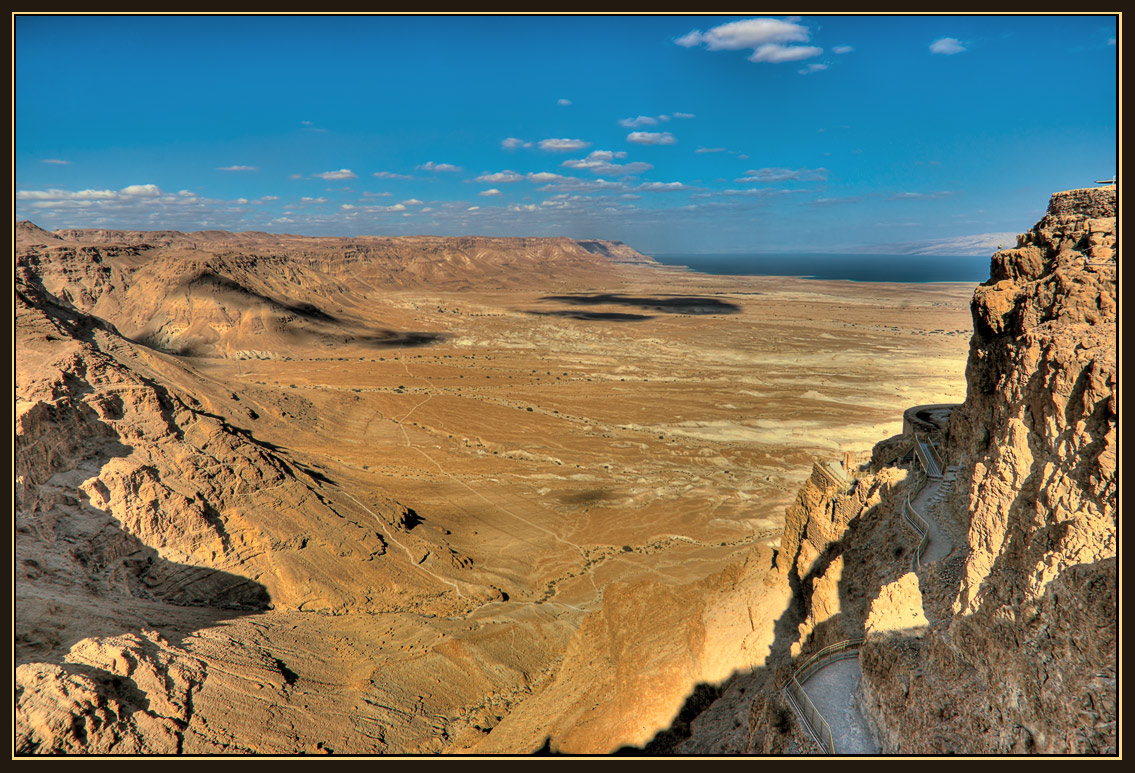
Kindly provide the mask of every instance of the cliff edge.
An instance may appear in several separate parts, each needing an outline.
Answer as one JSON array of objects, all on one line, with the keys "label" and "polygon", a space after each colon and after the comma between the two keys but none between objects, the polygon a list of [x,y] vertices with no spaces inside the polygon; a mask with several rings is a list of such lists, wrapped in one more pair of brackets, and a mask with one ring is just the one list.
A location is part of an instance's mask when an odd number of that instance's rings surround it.
[{"label": "cliff edge", "polygon": [[[1044,218],[1018,238],[1016,246],[993,254],[990,279],[977,288],[971,305],[974,326],[966,372],[967,400],[960,406],[928,406],[949,419],[916,427],[875,447],[871,463],[850,472],[853,479],[844,487],[810,480],[789,512],[778,565],[793,585],[799,637],[790,649],[795,664],[834,641],[863,638],[858,657],[862,676],[854,699],[884,754],[1113,754],[1117,753],[1118,555],[1117,235],[1115,186],[1054,193]],[[772,726],[786,708],[779,693],[768,691],[751,706],[749,750],[771,752],[810,747],[808,738]],[[911,560],[918,538],[901,520],[908,494],[934,529],[921,562]],[[915,431],[941,453],[941,469],[923,471],[912,455]],[[792,670],[784,667],[778,685]]]}]

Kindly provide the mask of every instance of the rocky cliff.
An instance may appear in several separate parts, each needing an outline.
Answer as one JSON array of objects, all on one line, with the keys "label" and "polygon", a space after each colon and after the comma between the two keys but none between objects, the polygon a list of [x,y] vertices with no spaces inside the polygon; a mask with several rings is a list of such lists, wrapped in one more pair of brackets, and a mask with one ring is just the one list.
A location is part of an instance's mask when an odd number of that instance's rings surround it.
[{"label": "rocky cliff", "polygon": [[[884,753],[994,754],[1025,753],[1107,754],[1116,752],[1118,620],[1117,542],[1117,242],[1114,186],[1054,193],[1046,215],[1010,249],[993,254],[990,279],[976,289],[972,303],[974,329],[966,372],[967,396],[940,432],[927,427],[957,475],[951,472],[928,513],[947,542],[948,555],[911,573],[910,552],[916,538],[900,525],[901,501],[914,484],[901,464],[903,437],[879,445],[846,494],[815,473],[789,511],[779,564],[794,585],[799,634],[790,654],[808,654],[838,639],[863,637],[858,705]],[[781,700],[768,692],[752,705],[749,748],[767,751],[785,749],[784,734],[773,729]]]}]

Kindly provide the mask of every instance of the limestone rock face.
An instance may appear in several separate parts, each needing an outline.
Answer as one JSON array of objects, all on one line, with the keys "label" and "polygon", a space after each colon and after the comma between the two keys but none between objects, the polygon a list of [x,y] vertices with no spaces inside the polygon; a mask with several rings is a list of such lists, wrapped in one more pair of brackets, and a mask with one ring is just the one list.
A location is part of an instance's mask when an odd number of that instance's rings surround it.
[{"label": "limestone rock face", "polygon": [[966,525],[964,557],[950,617],[937,623],[922,641],[868,646],[863,654],[865,708],[888,750],[910,752],[997,753],[1105,753],[1116,751],[1117,556],[1116,242],[1114,186],[1055,193],[1046,216],[1012,248],[993,255],[991,279],[976,290],[972,306],[975,328],[967,367],[968,399],[951,417],[948,455],[962,467],[949,507]]},{"label": "limestone rock face", "polygon": [[[805,656],[836,640],[863,636],[858,704],[884,754],[1116,753],[1117,747],[1117,583],[1117,255],[1115,187],[1055,193],[1045,217],[1012,247],[993,254],[990,280],[977,288],[971,305],[974,329],[966,371],[967,398],[936,437],[957,479],[943,483],[928,512],[953,550],[945,557],[910,573],[910,555],[917,538],[901,524],[901,504],[912,483],[897,465],[909,446],[896,437],[876,445],[868,471],[849,494],[839,494],[818,470],[804,485],[788,514],[778,565],[792,583],[799,622],[791,656]],[[769,688],[751,704],[749,749],[766,752],[800,748],[801,735],[786,740],[783,701]],[[778,685],[793,669],[779,660]]]}]

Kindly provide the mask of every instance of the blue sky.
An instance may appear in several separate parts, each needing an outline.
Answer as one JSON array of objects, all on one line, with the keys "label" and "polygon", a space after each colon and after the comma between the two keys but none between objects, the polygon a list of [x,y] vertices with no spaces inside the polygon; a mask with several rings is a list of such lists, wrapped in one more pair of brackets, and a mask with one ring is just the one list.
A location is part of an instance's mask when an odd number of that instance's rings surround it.
[{"label": "blue sky", "polygon": [[899,251],[932,243],[955,243],[959,252],[980,252],[1035,223],[1053,191],[1088,185],[1117,171],[1116,19],[1112,16],[462,16],[16,16],[15,21],[16,217],[48,227],[257,230],[312,235],[509,235],[620,239],[647,253],[806,251]]}]

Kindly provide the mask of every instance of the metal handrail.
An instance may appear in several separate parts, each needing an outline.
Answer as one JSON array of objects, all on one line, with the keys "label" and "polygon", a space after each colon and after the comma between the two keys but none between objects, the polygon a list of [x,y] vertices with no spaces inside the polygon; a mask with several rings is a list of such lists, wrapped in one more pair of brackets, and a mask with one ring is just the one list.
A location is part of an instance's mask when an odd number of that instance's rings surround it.
[{"label": "metal handrail", "polygon": [[928,475],[918,473],[913,464],[911,468],[916,477],[916,481],[913,488],[907,495],[903,504],[902,511],[903,520],[920,536],[920,541],[914,552],[911,563],[912,571],[917,572],[921,567],[921,556],[929,542],[929,525],[921,515],[910,505],[912,499],[917,497],[928,481]]},{"label": "metal handrail", "polygon": [[927,448],[920,439],[916,437],[914,446],[915,456],[927,474],[933,477],[942,477],[941,467],[937,465],[932,455],[928,453]]},{"label": "metal handrail", "polygon": [[940,470],[945,470],[944,460],[937,448],[937,447],[932,438],[928,437],[927,439],[930,451],[934,459]]},{"label": "metal handrail", "polygon": [[797,668],[782,689],[783,693],[798,715],[807,731],[820,747],[827,749],[828,753],[835,754],[833,737],[830,725],[803,688],[803,682],[816,672],[833,662],[857,656],[857,651],[865,639],[857,638],[837,642],[816,652]]},{"label": "metal handrail", "polygon": [[912,558],[912,571],[917,572],[921,567],[921,557],[929,542],[929,525],[913,507],[910,503],[910,495],[908,495],[903,505],[903,519],[921,538]]}]

